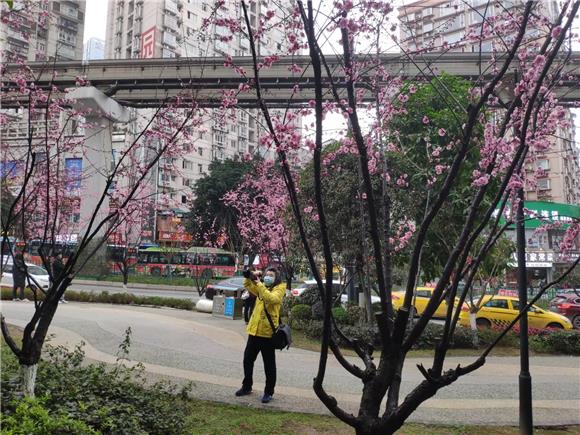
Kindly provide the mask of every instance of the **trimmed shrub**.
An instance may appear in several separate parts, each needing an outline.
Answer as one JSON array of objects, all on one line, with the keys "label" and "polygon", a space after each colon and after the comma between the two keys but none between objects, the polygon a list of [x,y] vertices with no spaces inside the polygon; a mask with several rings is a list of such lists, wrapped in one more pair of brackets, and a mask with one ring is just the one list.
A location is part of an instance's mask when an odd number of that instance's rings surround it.
[{"label": "trimmed shrub", "polygon": [[306,324],[304,326],[304,332],[306,336],[312,339],[321,339],[322,335],[323,327],[323,322],[316,320],[311,320]]},{"label": "trimmed shrub", "polygon": [[[366,325],[350,326],[352,325],[346,325],[340,328],[344,335],[351,339],[356,339],[366,343],[372,344],[376,348],[380,347],[380,340],[376,326]],[[342,343],[342,341],[338,341],[342,345],[347,345],[347,343]]]},{"label": "trimmed shrub", "polygon": [[347,311],[341,305],[340,307],[336,307],[332,308],[332,314],[337,323],[342,325],[346,324],[350,324],[349,317]]},{"label": "trimmed shrub", "polygon": [[474,343],[477,335],[477,331],[472,330],[469,328],[465,328],[458,325],[455,329],[452,341],[451,342],[451,347],[456,348],[464,348],[468,349],[471,348],[475,348]]},{"label": "trimmed shrub", "polygon": [[289,317],[292,309],[294,306],[299,305],[298,297],[288,296],[283,299],[283,300],[281,308],[281,313],[282,317]]},{"label": "trimmed shrub", "polygon": [[545,334],[534,335],[530,337],[530,348],[537,352],[560,353],[570,355],[580,356],[580,332],[572,330],[570,331],[549,331]]},{"label": "trimmed shrub", "polygon": [[[70,301],[94,303],[105,303],[129,305],[138,305],[161,306],[187,310],[193,310],[195,305],[192,300],[153,296],[138,296],[131,293],[111,293],[104,291],[99,293],[93,292],[79,292],[71,290],[67,290],[65,294],[66,299]],[[1,297],[2,300],[11,300],[12,296],[12,290],[7,288],[2,288]],[[25,297],[32,301],[34,297],[31,289],[25,290]],[[39,300],[45,299],[43,294],[38,291]]]},{"label": "trimmed shrub", "polygon": [[443,334],[444,327],[438,324],[428,323],[425,328],[423,332],[419,337],[412,348],[419,349],[423,349],[434,348],[438,341],[439,342]]},{"label": "trimmed shrub", "polygon": [[291,308],[290,317],[291,321],[295,321],[295,320],[299,321],[310,320],[312,317],[311,307],[307,305],[302,304],[298,304]]},{"label": "trimmed shrub", "polygon": [[365,310],[364,308],[354,304],[347,304],[346,309],[348,319],[347,323],[351,325],[356,325],[364,322],[365,316]]},{"label": "trimmed shrub", "polygon": [[315,304],[316,302],[320,301],[320,297],[318,289],[316,286],[310,286],[303,291],[301,295],[297,298],[299,304],[303,304],[311,306]]},{"label": "trimmed shrub", "polygon": [[324,316],[324,307],[322,301],[317,301],[312,305],[311,309],[312,315],[312,319],[317,320],[323,320]]}]

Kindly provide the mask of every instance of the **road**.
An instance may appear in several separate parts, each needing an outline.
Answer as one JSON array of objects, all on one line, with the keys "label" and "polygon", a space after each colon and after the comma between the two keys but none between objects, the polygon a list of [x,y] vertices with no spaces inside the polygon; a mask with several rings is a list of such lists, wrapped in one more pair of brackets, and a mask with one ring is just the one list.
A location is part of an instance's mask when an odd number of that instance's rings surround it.
[{"label": "road", "polygon": [[[72,346],[84,339],[87,358],[113,364],[117,348],[127,327],[131,326],[133,332],[130,356],[133,361],[141,361],[152,378],[168,378],[181,383],[193,381],[193,393],[196,397],[248,406],[327,414],[328,412],[315,396],[311,387],[318,363],[318,353],[297,349],[277,353],[278,381],[274,402],[263,406],[259,400],[264,381],[261,361],[256,362],[254,394],[241,398],[234,397],[233,392],[241,385],[242,373],[241,361],[246,338],[243,322],[223,319],[200,313],[169,309],[91,304],[71,303],[59,307],[50,332],[56,335],[52,342]],[[411,421],[431,423],[518,425],[518,383],[519,357],[490,357],[484,367],[440,391],[436,396],[425,403],[413,414]],[[534,421],[535,425],[580,424],[580,358],[560,356],[532,357],[531,370],[533,379]],[[361,383],[348,374],[330,357],[324,385],[349,412],[356,412],[361,389]],[[9,323],[23,326],[33,311],[32,303],[3,302],[2,311]],[[418,363],[430,363],[427,358],[412,358],[407,360],[403,375],[402,394],[408,393],[422,378],[416,367]],[[445,362],[448,367],[469,363],[473,357],[451,357]]]}]

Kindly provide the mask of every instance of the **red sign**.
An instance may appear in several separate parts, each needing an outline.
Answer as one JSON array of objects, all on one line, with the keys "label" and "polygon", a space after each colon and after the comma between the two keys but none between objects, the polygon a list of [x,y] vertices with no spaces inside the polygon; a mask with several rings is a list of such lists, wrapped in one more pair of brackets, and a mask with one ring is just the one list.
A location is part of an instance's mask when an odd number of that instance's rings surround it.
[{"label": "red sign", "polygon": [[498,289],[497,295],[500,296],[518,297],[518,291],[516,290],[500,289],[499,291]]},{"label": "red sign", "polygon": [[154,58],[155,38],[155,25],[149,29],[141,33],[141,58]]},{"label": "red sign", "polygon": [[189,234],[185,233],[170,232],[164,231],[159,231],[159,240],[162,241],[172,241],[187,242],[191,242],[193,237]]}]

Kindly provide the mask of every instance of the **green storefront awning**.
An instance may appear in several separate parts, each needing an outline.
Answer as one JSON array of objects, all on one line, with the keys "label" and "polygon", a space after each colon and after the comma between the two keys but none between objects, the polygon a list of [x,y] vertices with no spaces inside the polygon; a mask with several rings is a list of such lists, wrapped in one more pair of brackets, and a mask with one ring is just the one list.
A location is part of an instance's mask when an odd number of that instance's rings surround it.
[{"label": "green storefront awning", "polygon": [[[524,208],[531,213],[525,213],[528,218],[525,222],[525,228],[530,229],[534,229],[551,222],[555,224],[560,222],[565,229],[571,223],[575,221],[580,221],[580,206],[576,205],[560,203],[540,201],[524,201]],[[505,224],[505,219],[503,216],[500,220],[500,224]],[[529,218],[530,215],[539,216],[543,219],[535,218]],[[506,209],[509,209],[509,203]]]}]

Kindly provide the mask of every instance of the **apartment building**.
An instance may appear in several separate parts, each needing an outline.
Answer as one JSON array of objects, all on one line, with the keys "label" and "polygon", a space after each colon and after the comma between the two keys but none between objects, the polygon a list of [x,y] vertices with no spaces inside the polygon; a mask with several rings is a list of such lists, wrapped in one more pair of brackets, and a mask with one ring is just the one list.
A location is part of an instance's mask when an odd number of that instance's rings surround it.
[{"label": "apartment building", "polygon": [[[224,41],[222,37],[229,35],[223,27],[212,25],[204,27],[203,23],[212,16],[225,13],[213,9],[213,0],[166,0],[154,1],[132,0],[109,0],[108,7],[105,58],[115,59],[144,58],[202,57],[246,56],[250,55],[248,39],[237,35],[233,40]],[[185,215],[191,200],[191,188],[197,180],[205,175],[211,162],[231,158],[241,158],[247,154],[259,154],[263,156],[272,152],[259,148],[260,118],[258,110],[237,110],[235,121],[224,122],[222,115],[217,109],[209,112],[207,126],[198,135],[193,144],[191,153],[178,158],[161,159],[156,172],[156,191],[167,197],[172,206],[160,205],[154,231],[156,241],[173,242],[183,242],[183,234],[178,229],[180,222],[179,218]],[[259,55],[267,55],[280,50],[284,41],[284,34],[277,28],[273,28],[266,33],[257,46]],[[280,5],[286,2],[249,1],[249,15],[252,26],[256,26],[269,5],[283,15]],[[228,0],[226,4],[228,18],[244,19],[240,1]]]},{"label": "apartment building", "polygon": [[[494,16],[524,5],[524,1],[452,0],[424,0],[404,3],[398,10],[401,47],[406,51],[426,50],[459,52],[504,51],[512,35],[507,35],[501,40],[492,37],[476,42],[464,41],[465,35],[471,31],[477,32],[485,17]],[[554,135],[552,148],[544,154],[531,155],[525,170],[530,174],[537,173],[526,186],[526,207],[555,222],[567,222],[580,216],[580,172],[579,149],[574,139],[576,120],[573,112],[569,111],[571,129],[561,129]],[[556,228],[539,234],[535,231],[542,223],[536,220],[532,220],[526,224],[528,283],[534,286],[547,282],[565,270],[573,259],[580,255],[580,237],[576,242],[575,251],[570,255],[561,255],[559,246],[564,230]],[[555,18],[560,11],[558,1],[544,1],[537,4],[544,16]],[[540,34],[538,30],[531,28],[525,37],[528,42],[537,42]],[[514,269],[506,275],[506,284],[516,283],[516,273]],[[515,240],[515,231],[508,231],[507,236]]]},{"label": "apartment building", "polygon": [[[460,52],[477,52],[480,48],[480,44],[463,40],[467,32],[478,29],[481,25],[484,16],[490,17],[511,9],[524,6],[522,1],[513,1],[489,2],[485,0],[460,1],[425,0],[406,3],[398,9],[402,44],[404,50],[416,50],[430,47],[433,51],[442,50]],[[530,184],[525,196],[530,200],[537,200],[576,204],[580,202],[578,179],[580,175],[580,164],[578,154],[578,148],[574,142],[574,128],[564,130],[555,135],[553,148],[545,155],[533,156],[534,163],[530,164],[527,169],[534,172],[537,168],[543,169],[536,184]],[[489,37],[481,42],[481,50],[487,52],[494,50],[503,50],[503,42]],[[541,2],[542,11],[549,17],[555,17],[559,10],[557,1]],[[538,31],[533,29],[525,36],[531,40],[537,39]],[[568,115],[574,127],[574,115],[569,111]]]},{"label": "apartment building", "polygon": [[[507,11],[523,6],[525,2],[521,0],[505,0],[499,1],[477,0],[429,0],[411,1],[403,0],[403,5],[398,8],[401,47],[411,51],[423,49],[442,50],[454,52],[478,52],[480,48],[480,41],[472,42],[463,40],[466,33],[472,30],[478,34],[485,17],[495,16]],[[509,37],[503,41],[493,37],[489,37],[481,41],[481,51],[490,52],[495,48],[501,50],[505,49],[504,43],[509,44]],[[543,14],[550,17],[555,17],[559,10],[558,1],[546,1],[540,2]],[[533,41],[540,33],[533,29],[525,36]]]},{"label": "apartment building", "polygon": [[14,1],[13,9],[8,13],[12,16],[4,21],[0,29],[0,39],[4,61],[26,60],[31,61],[68,60],[81,59],[83,54],[83,36],[86,5],[85,1],[69,0],[46,0],[31,3],[35,11],[24,10],[22,5],[18,1]]}]

